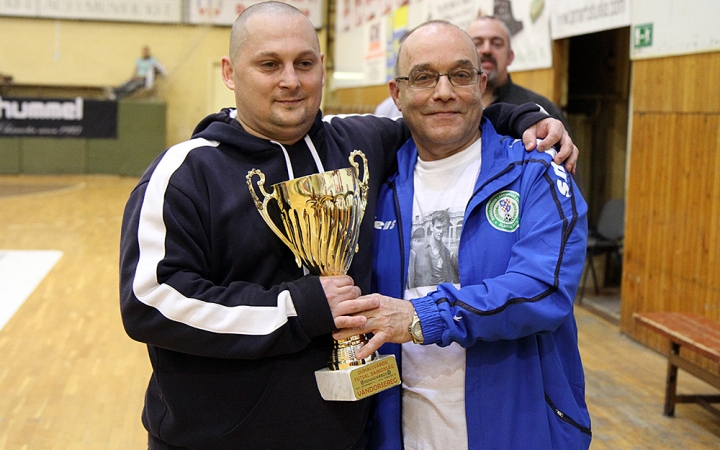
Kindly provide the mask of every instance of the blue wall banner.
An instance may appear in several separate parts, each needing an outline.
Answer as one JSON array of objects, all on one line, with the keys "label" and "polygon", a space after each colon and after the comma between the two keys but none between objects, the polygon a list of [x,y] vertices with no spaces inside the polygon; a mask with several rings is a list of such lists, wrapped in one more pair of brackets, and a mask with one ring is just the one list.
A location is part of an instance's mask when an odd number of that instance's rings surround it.
[{"label": "blue wall banner", "polygon": [[42,137],[101,138],[117,138],[117,117],[118,105],[117,101],[89,100],[78,97],[71,99],[16,98],[0,97],[0,137],[7,136]]}]

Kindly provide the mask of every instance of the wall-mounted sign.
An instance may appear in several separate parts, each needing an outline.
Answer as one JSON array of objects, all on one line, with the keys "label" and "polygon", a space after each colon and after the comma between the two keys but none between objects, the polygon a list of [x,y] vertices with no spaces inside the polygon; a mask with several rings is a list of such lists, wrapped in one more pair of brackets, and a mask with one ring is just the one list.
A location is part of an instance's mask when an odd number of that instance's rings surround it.
[{"label": "wall-mounted sign", "polygon": [[17,0],[15,1],[0,1],[0,15],[30,17],[87,20],[119,21],[161,23],[180,23],[182,19],[182,0],[116,0],[94,1],[60,0]]},{"label": "wall-mounted sign", "polygon": [[[194,24],[232,25],[239,14],[241,14],[246,8],[265,0],[188,0],[187,22]],[[288,3],[303,12],[310,20],[317,29],[322,28],[323,24],[323,0],[285,0],[284,3]]]},{"label": "wall-mounted sign", "polygon": [[631,21],[631,0],[586,0],[582,2],[575,0],[553,0],[551,11],[551,20],[552,38],[557,39],[587,34],[612,29],[629,26]]},{"label": "wall-mounted sign", "polygon": [[666,0],[632,0],[632,44],[630,56],[632,60],[639,59],[708,52],[715,52],[720,50],[720,28],[717,21],[720,16],[720,2],[716,0],[698,0],[688,1]]},{"label": "wall-mounted sign", "polygon": [[14,98],[0,97],[0,137],[17,136],[29,137],[78,138],[117,138],[117,115],[118,103],[114,101],[89,100],[79,97],[72,99]]},{"label": "wall-mounted sign", "polygon": [[652,34],[653,24],[651,23],[649,24],[645,24],[635,25],[633,28],[633,48],[648,47],[652,46]]}]

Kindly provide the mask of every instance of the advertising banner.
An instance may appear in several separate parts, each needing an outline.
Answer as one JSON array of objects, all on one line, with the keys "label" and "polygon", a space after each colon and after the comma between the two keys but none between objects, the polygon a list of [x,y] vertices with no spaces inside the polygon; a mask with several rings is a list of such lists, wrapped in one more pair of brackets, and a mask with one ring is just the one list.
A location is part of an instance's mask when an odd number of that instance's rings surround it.
[{"label": "advertising banner", "polygon": [[117,101],[89,100],[78,97],[71,99],[14,98],[0,97],[0,137],[29,137],[78,138],[117,138],[117,113],[118,105]]},{"label": "advertising banner", "polygon": [[[232,25],[238,16],[247,8],[265,0],[188,0],[187,22],[194,24]],[[303,12],[310,20],[316,29],[322,28],[323,24],[323,0],[287,0],[283,3],[288,3]]]},{"label": "advertising banner", "polygon": [[94,1],[62,0],[15,0],[13,1],[0,1],[0,15],[48,18],[57,18],[87,20],[170,23],[180,23],[182,19],[182,0],[116,0]]},{"label": "advertising banner", "polygon": [[626,26],[630,25],[630,20],[631,9],[630,0],[585,0],[581,2],[574,0],[554,0],[552,4],[551,25],[553,39],[557,39],[587,34]]}]

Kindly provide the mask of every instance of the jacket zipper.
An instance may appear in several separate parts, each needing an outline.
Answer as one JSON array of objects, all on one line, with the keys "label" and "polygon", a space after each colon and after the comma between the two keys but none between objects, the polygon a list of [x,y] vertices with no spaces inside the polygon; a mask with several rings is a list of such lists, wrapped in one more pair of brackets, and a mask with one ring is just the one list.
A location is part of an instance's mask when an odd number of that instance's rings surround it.
[{"label": "jacket zipper", "polygon": [[405,279],[406,276],[405,265],[404,237],[402,221],[402,213],[396,188],[394,181],[389,183],[389,188],[392,189],[397,221],[397,227],[399,239],[400,255],[400,283],[399,298],[403,298],[404,293]]},{"label": "jacket zipper", "polygon": [[555,406],[546,393],[545,398],[547,403],[558,417],[563,421],[576,428],[583,433],[592,436],[592,432],[591,432],[590,428],[582,426],[575,421],[564,413],[555,407]]}]

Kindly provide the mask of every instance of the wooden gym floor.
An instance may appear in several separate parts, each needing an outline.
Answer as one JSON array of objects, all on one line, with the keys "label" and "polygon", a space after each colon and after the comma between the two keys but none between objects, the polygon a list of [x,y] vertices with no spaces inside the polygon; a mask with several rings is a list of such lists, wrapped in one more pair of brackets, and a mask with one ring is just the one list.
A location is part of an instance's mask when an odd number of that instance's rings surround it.
[{"label": "wooden gym floor", "polygon": [[[47,449],[95,450],[102,449],[145,449],[146,435],[140,421],[144,389],[151,371],[144,346],[129,339],[122,328],[118,303],[118,243],[123,206],[137,179],[112,176],[0,176],[0,250],[59,250],[64,254],[0,332],[0,450]],[[587,383],[587,401],[592,416],[594,437],[591,449],[720,449],[720,420],[697,405],[678,404],[675,419],[662,415],[666,363],[663,357],[619,333],[616,325],[580,306],[575,310]],[[679,392],[712,393],[712,388],[682,371],[679,378]]]}]

